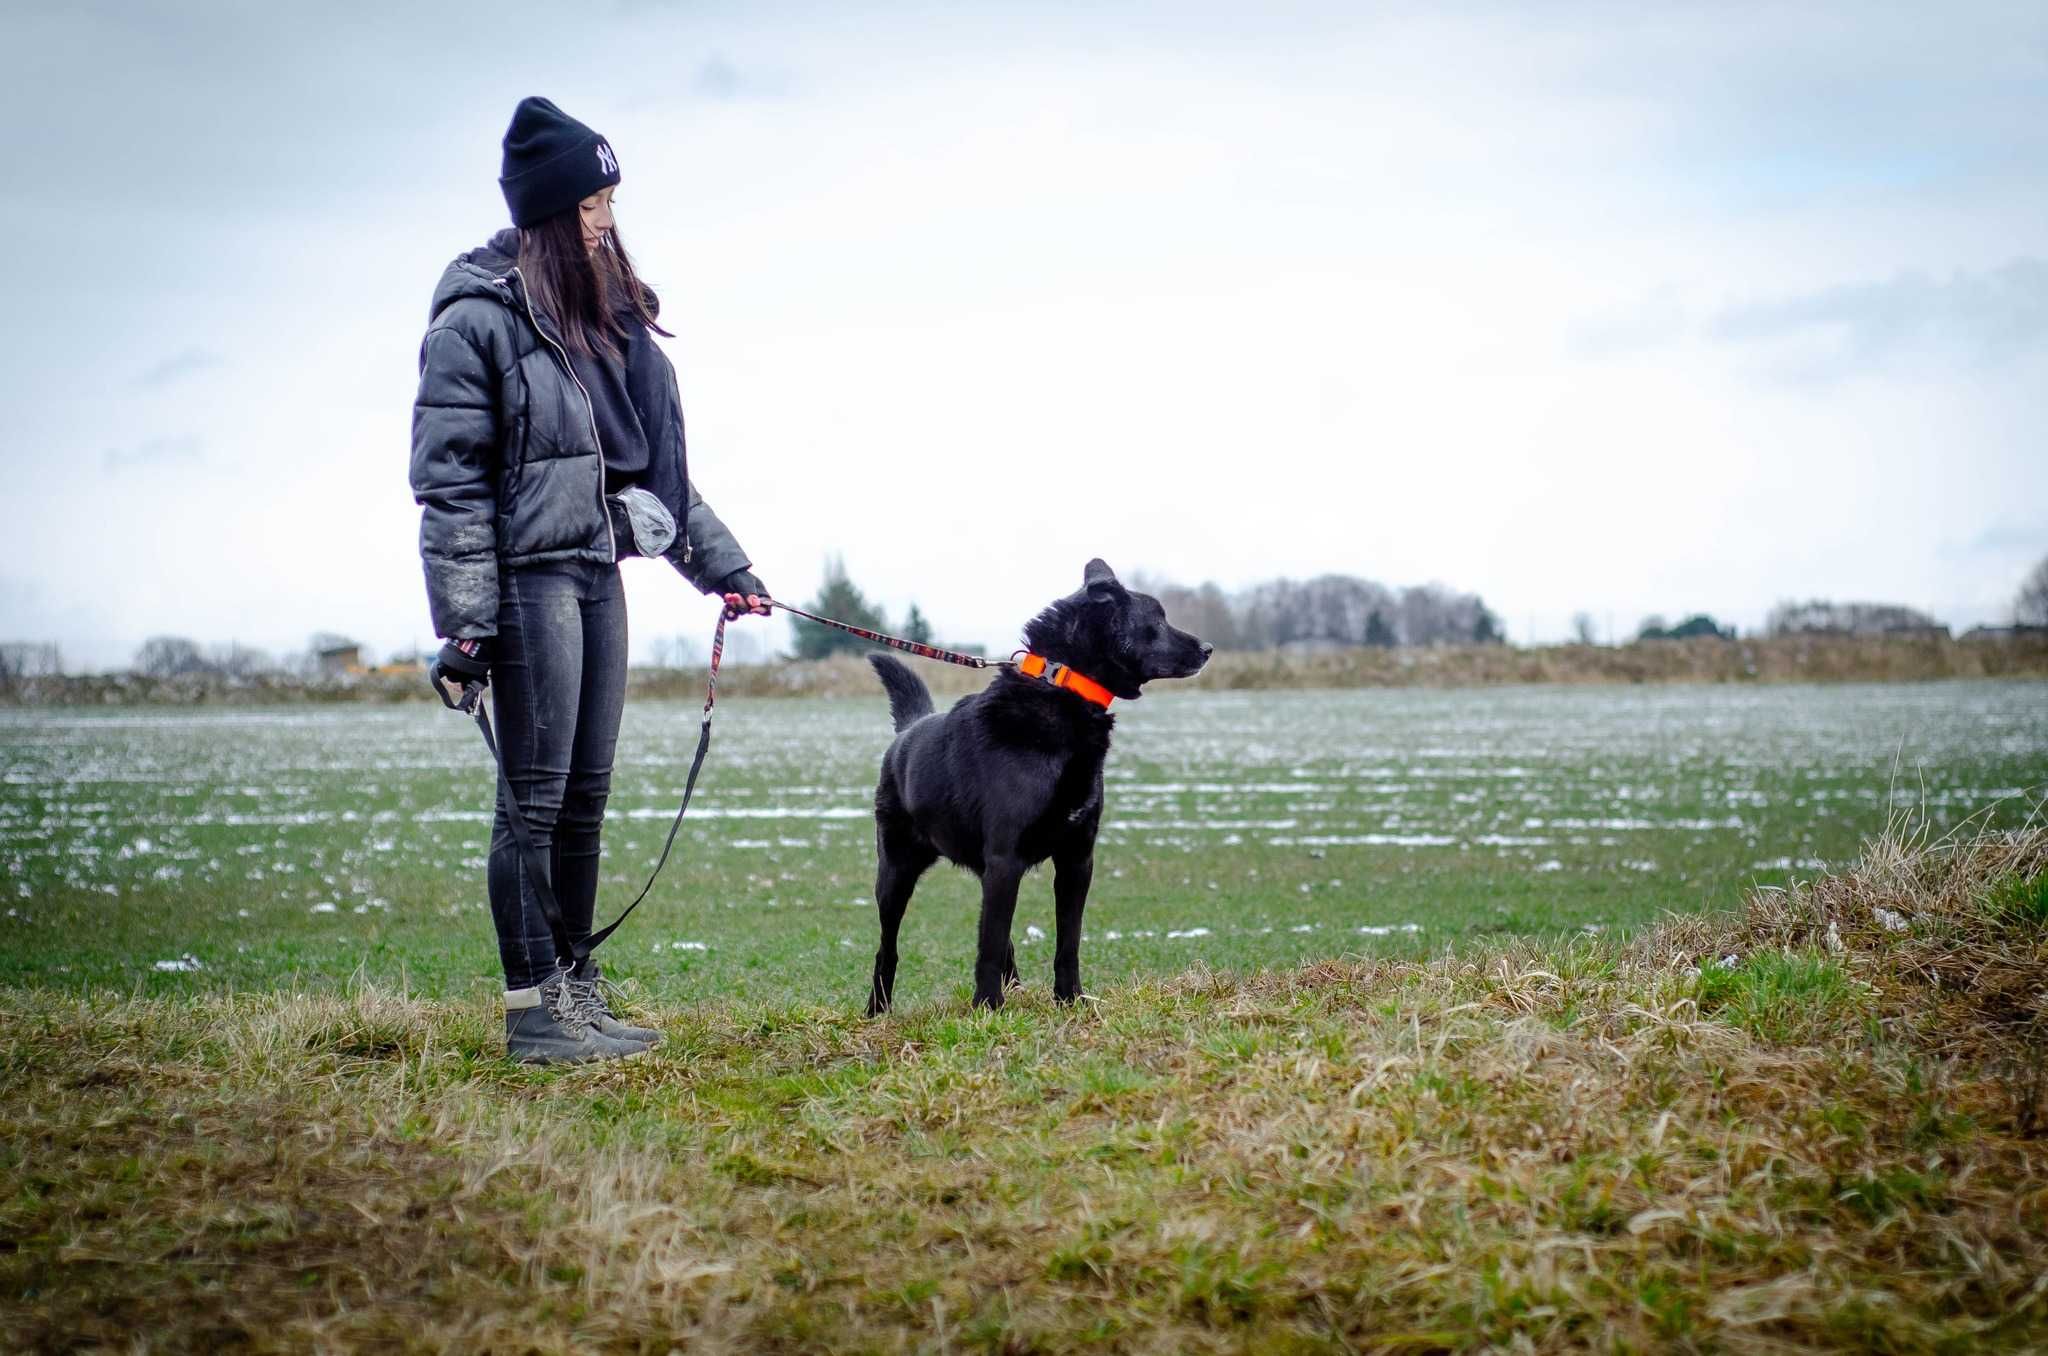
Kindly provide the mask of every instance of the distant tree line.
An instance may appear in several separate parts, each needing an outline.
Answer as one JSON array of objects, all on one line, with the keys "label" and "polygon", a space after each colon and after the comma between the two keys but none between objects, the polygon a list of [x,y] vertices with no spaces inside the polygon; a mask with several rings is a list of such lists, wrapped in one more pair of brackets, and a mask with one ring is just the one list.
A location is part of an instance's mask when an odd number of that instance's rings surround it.
[{"label": "distant tree line", "polygon": [[1422,646],[1441,644],[1497,644],[1506,638],[1499,619],[1478,596],[1435,583],[1397,589],[1357,576],[1327,574],[1306,580],[1276,579],[1230,593],[1211,581],[1193,588],[1136,574],[1133,585],[1160,598],[1172,623],[1196,634],[1222,650],[1260,650],[1286,647],[1307,648]]},{"label": "distant tree line", "polygon": [[1780,602],[1767,616],[1765,630],[1769,635],[1824,634],[1868,635],[1947,628],[1924,612],[1901,604],[1857,602],[1840,603],[1822,600]]},{"label": "distant tree line", "polygon": [[161,635],[148,638],[136,652],[130,668],[139,676],[162,679],[194,675],[243,680],[264,676],[311,677],[347,658],[361,663],[361,648],[357,642],[340,633],[322,632],[310,636],[306,650],[279,657],[260,649],[233,642],[202,648],[197,642],[184,636]]},{"label": "distant tree line", "polygon": [[[1478,596],[1435,583],[1396,589],[1362,577],[1329,573],[1306,580],[1276,579],[1231,592],[1210,581],[1191,587],[1138,574],[1132,584],[1161,598],[1171,620],[1224,650],[1498,644],[1506,639],[1499,619]],[[311,676],[349,660],[361,661],[359,645],[342,634],[323,632],[310,636],[306,650],[281,657],[234,642],[204,647],[186,636],[160,635],[146,639],[131,663],[134,673],[153,678],[203,675],[242,680],[266,675]],[[1873,635],[1947,629],[1925,612],[1899,603],[1782,600],[1767,616],[1764,631],[1771,636],[1820,634]],[[828,559],[823,585],[806,610],[924,643],[936,643],[932,626],[914,601],[898,626],[849,579],[842,557]],[[26,679],[61,676],[64,667],[59,646],[44,642],[0,642],[0,690]],[[2048,627],[2048,558],[2041,559],[2022,580],[2012,603],[2013,622],[2020,627]],[[799,620],[795,624],[796,658],[809,659],[872,648],[869,643],[838,630]],[[1670,626],[1658,615],[1642,619],[1637,640],[1737,637],[1708,613],[1695,613]],[[1571,622],[1579,644],[1597,643],[1593,615],[1580,611]],[[687,644],[677,638],[661,662],[679,663],[690,657]],[[750,644],[748,636],[735,633],[728,644]],[[980,653],[980,646],[954,644],[949,647]]]}]

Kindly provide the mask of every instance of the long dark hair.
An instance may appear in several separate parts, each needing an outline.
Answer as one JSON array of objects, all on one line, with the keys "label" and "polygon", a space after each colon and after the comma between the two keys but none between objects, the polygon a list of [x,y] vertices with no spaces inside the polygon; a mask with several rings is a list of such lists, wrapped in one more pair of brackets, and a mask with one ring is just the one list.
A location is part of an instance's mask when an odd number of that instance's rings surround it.
[{"label": "long dark hair", "polygon": [[626,335],[617,312],[629,307],[641,323],[664,337],[673,337],[657,324],[658,298],[638,277],[615,227],[601,238],[596,251],[585,250],[579,206],[574,206],[519,232],[518,264],[534,304],[554,321],[565,344],[578,355],[620,358]]}]

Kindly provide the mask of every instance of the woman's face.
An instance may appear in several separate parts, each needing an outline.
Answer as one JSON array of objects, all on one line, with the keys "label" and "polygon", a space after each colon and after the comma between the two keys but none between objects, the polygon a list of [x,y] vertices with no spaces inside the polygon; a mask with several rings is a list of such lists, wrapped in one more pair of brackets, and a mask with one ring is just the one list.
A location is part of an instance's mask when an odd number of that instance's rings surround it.
[{"label": "woman's face", "polygon": [[616,186],[608,186],[582,200],[578,207],[583,241],[587,252],[594,253],[613,227],[612,200]]}]

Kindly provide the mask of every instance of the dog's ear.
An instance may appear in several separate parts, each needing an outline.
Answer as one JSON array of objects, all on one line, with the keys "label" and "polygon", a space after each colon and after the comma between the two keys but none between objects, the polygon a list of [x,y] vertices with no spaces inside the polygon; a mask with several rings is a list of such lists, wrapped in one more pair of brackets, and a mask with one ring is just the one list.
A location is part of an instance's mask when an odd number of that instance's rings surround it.
[{"label": "dog's ear", "polygon": [[1110,567],[1100,558],[1090,560],[1084,570],[1084,586],[1092,602],[1113,602],[1125,593],[1123,588]]}]

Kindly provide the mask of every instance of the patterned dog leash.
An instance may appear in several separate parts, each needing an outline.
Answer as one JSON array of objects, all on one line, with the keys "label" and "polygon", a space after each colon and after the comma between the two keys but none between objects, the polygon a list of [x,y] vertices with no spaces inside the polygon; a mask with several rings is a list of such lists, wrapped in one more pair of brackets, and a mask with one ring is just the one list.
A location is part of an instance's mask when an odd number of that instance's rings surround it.
[{"label": "patterned dog leash", "polygon": [[921,657],[976,669],[1011,666],[1012,660],[991,660],[983,656],[948,650],[920,642],[908,640],[821,616],[765,596],[761,601],[769,607],[889,647]]}]

